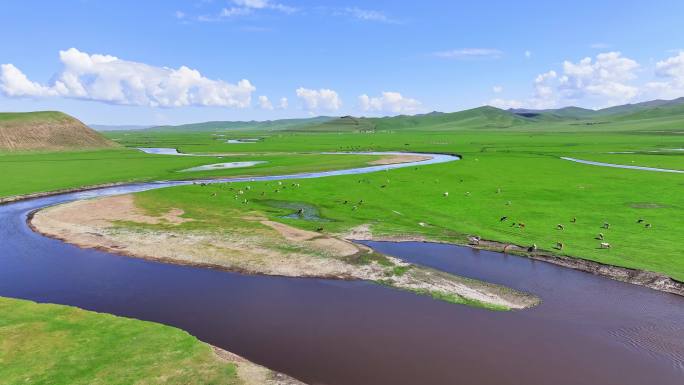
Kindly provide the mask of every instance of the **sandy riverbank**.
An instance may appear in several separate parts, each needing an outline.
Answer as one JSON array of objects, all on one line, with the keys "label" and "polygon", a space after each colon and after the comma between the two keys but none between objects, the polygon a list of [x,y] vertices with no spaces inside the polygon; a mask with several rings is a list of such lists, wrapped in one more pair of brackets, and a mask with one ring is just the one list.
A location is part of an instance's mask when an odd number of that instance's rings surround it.
[{"label": "sandy riverbank", "polygon": [[414,154],[409,155],[405,155],[388,155],[381,158],[377,160],[369,162],[369,164],[374,165],[386,165],[393,164],[414,162],[418,162],[431,159],[431,156],[413,155]]},{"label": "sandy riverbank", "polygon": [[408,264],[396,258],[376,255],[372,250],[344,239],[316,232],[302,230],[258,216],[242,217],[244,228],[224,228],[213,231],[184,229],[182,224],[192,220],[184,217],[182,210],[172,209],[160,215],[151,215],[136,207],[133,194],[73,202],[40,210],[31,217],[30,224],[33,229],[43,234],[86,248],[96,248],[125,255],[180,264],[210,267],[250,274],[260,274],[295,277],[312,277],[336,279],[358,279],[378,282],[402,289],[451,296],[495,308],[520,309],[536,305],[539,301],[536,297],[499,286],[455,276],[427,268]]},{"label": "sandy riverbank", "polygon": [[243,385],[304,385],[306,384],[282,373],[276,372],[260,365],[258,365],[240,356],[212,345],[213,351],[218,358],[223,361],[232,363],[237,366],[237,374]]}]

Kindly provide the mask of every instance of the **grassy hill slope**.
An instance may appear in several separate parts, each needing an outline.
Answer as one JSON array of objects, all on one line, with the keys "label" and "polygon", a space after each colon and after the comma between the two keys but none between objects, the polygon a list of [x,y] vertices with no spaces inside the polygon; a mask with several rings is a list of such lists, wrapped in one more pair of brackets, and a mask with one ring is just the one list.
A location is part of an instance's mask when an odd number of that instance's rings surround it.
[{"label": "grassy hill slope", "polygon": [[80,149],[86,148],[90,149],[97,148],[115,147],[117,145],[110,141],[78,120],[64,113],[53,111],[42,111],[40,112],[12,113],[0,113],[0,151],[55,150]]}]

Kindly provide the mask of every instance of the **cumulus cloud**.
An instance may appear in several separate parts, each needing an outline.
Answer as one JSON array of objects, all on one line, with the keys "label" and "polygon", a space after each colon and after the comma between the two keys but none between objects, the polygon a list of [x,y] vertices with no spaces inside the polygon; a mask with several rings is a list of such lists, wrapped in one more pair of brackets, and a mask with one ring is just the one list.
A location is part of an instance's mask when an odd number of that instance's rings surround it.
[{"label": "cumulus cloud", "polygon": [[324,110],[333,111],[337,110],[341,107],[342,102],[338,95],[334,90],[328,89],[321,89],[317,90],[300,87],[296,91],[296,96],[302,100],[305,109],[311,111]]},{"label": "cumulus cloud", "polygon": [[281,97],[279,103],[279,108],[282,109],[287,109],[289,105],[288,99],[285,97]]},{"label": "cumulus cloud", "polygon": [[524,104],[522,101],[514,99],[508,99],[496,98],[492,99],[487,103],[488,105],[503,109],[507,109],[514,108],[512,109],[522,108]]},{"label": "cumulus cloud", "polygon": [[599,53],[594,61],[589,56],[575,63],[566,60],[563,64],[563,75],[559,77],[560,89],[568,99],[577,99],[587,96],[605,100],[609,103],[619,103],[631,100],[638,94],[638,88],[628,83],[636,77],[635,71],[639,68],[639,64],[634,60],[622,56],[620,52]]},{"label": "cumulus cloud", "polygon": [[503,54],[503,52],[497,49],[485,48],[464,48],[462,49],[458,49],[446,51],[442,51],[434,53],[435,56],[443,58],[452,59],[463,59],[486,58],[490,58],[495,59],[500,58]]},{"label": "cumulus cloud", "polygon": [[0,90],[7,96],[13,97],[16,96],[32,96],[36,97],[43,96],[53,96],[57,95],[56,90],[50,88],[29,80],[19,69],[12,64],[2,64],[0,67]]},{"label": "cumulus cloud", "polygon": [[631,83],[636,77],[636,73],[640,66],[635,60],[625,57],[619,52],[608,52],[599,54],[594,58],[586,57],[576,62],[565,60],[560,71],[552,70],[537,75],[533,81],[533,95],[529,98],[522,100],[505,100],[499,99],[492,101],[499,105],[515,108],[522,106],[539,109],[556,107],[560,105],[577,104],[589,104],[593,107],[619,104],[629,102],[640,94],[639,88]]},{"label": "cumulus cloud", "polygon": [[533,82],[534,94],[533,98],[529,101],[529,105],[534,108],[549,108],[554,106],[557,102],[558,96],[555,90],[555,81],[558,77],[558,74],[553,70],[551,70],[536,76]]},{"label": "cumulus cloud", "polygon": [[658,97],[669,98],[675,98],[684,96],[684,51],[681,51],[676,55],[656,63],[655,74],[658,80],[650,82],[646,84],[646,92],[651,95]]},{"label": "cumulus cloud", "polygon": [[153,66],[143,63],[123,60],[111,55],[89,54],[72,48],[65,51],[60,51],[60,59],[64,68],[50,85],[43,85],[29,80],[21,71],[11,64],[5,64],[0,67],[0,89],[6,96],[23,97],[35,97],[56,96],[97,101],[115,104],[160,107],[209,106],[244,108],[250,106],[252,93],[257,89],[245,78],[234,84],[219,80],[213,80],[202,76],[199,71],[183,66],[177,69]]},{"label": "cumulus cloud", "polygon": [[402,96],[399,92],[382,92],[381,96],[377,97],[370,97],[365,94],[359,96],[358,98],[361,109],[367,112],[380,112],[396,114],[408,114],[417,112],[420,108],[421,104],[418,100]]},{"label": "cumulus cloud", "polygon": [[274,108],[271,102],[267,96],[262,95],[258,97],[259,107],[262,109],[269,110],[273,110]]}]

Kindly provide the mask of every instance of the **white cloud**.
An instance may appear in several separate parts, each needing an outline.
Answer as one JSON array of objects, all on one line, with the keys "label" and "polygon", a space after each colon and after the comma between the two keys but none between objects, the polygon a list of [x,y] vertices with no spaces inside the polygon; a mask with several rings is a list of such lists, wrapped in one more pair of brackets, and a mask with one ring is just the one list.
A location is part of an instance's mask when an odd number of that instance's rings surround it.
[{"label": "white cloud", "polygon": [[160,107],[209,106],[244,108],[250,106],[252,93],[256,90],[249,80],[243,79],[234,84],[219,80],[209,79],[201,75],[199,71],[183,66],[176,69],[164,67],[156,67],[142,63],[123,60],[110,55],[90,54],[72,48],[65,51],[60,51],[60,59],[64,68],[50,85],[43,85],[29,80],[21,71],[11,64],[5,64],[0,67],[0,88],[6,96],[23,97],[35,97],[56,96],[97,101],[115,104]]},{"label": "white cloud", "polygon": [[396,21],[390,18],[384,13],[380,11],[364,9],[359,8],[355,7],[348,7],[338,13],[350,16],[353,18],[366,21],[371,21],[387,23],[395,23]]},{"label": "white cloud", "polygon": [[321,89],[317,90],[300,87],[296,90],[296,94],[303,102],[305,109],[310,111],[323,110],[333,111],[337,110],[342,106],[342,102],[338,95],[334,90],[328,89]]},{"label": "white cloud", "polygon": [[540,74],[533,80],[534,93],[532,97],[523,101],[522,104],[530,108],[549,108],[571,104],[589,104],[593,107],[625,103],[635,98],[639,93],[639,88],[630,83],[636,78],[636,72],[640,67],[636,61],[622,56],[620,52],[609,52],[596,55],[595,59],[586,57],[575,63],[567,60],[563,62],[561,71],[550,70]]},{"label": "white cloud", "polygon": [[219,12],[212,14],[208,14],[196,16],[194,19],[201,22],[217,22],[227,19],[251,15],[259,11],[271,10],[289,14],[296,12],[297,8],[267,0],[229,0],[230,6],[222,8]]},{"label": "white cloud", "polygon": [[[238,16],[244,16],[248,15],[252,13],[252,9],[251,8],[243,7],[230,7],[226,8],[223,8],[219,14],[220,18],[228,18]],[[210,21],[208,18],[206,21]]]},{"label": "white cloud", "polygon": [[657,97],[668,98],[675,98],[684,96],[684,51],[681,51],[676,55],[656,63],[655,74],[658,80],[650,82],[646,84],[646,92],[650,95]]},{"label": "white cloud", "polygon": [[594,97],[610,103],[619,103],[626,102],[634,98],[638,93],[638,88],[628,83],[636,77],[635,71],[639,68],[639,64],[633,60],[622,56],[620,52],[599,53],[594,61],[589,56],[575,63],[566,60],[563,64],[563,76],[559,77],[560,89],[564,94],[564,98],[577,99],[585,97]]},{"label": "white cloud", "polygon": [[524,53],[525,58],[529,58],[527,59],[531,58],[532,54],[532,52],[528,50],[527,49]]},{"label": "white cloud", "polygon": [[282,109],[287,109],[289,105],[288,99],[285,97],[281,97],[279,103],[279,108]]},{"label": "white cloud", "polygon": [[495,98],[496,99],[492,99],[487,103],[488,105],[503,109],[507,109],[512,108],[516,109],[518,108],[522,108],[524,104],[522,101],[513,99],[509,99]]},{"label": "white cloud", "polygon": [[499,93],[503,92],[504,89],[503,86],[499,85],[496,85],[492,87],[492,91],[495,93]]},{"label": "white cloud", "polygon": [[503,52],[497,49],[483,48],[466,48],[460,49],[446,51],[442,51],[434,53],[435,56],[443,58],[454,59],[483,58],[494,58],[492,59],[500,58],[503,54]]},{"label": "white cloud", "polygon": [[268,9],[280,11],[286,13],[291,13],[296,12],[296,8],[279,3],[276,3],[269,0],[232,0],[233,3],[239,7],[250,9]]},{"label": "white cloud", "polygon": [[533,82],[534,90],[534,97],[529,101],[529,105],[534,108],[549,108],[553,106],[557,103],[557,96],[555,92],[555,86],[554,82],[558,77],[557,73],[553,70],[537,75]]},{"label": "white cloud", "polygon": [[48,96],[53,96],[57,95],[56,90],[54,90],[49,87],[43,86],[38,83],[31,81],[16,67],[12,64],[2,64],[0,67],[0,90],[7,96],[13,97],[16,96],[31,96],[35,97]]},{"label": "white cloud", "polygon": [[396,114],[408,114],[417,112],[420,108],[421,104],[418,100],[402,96],[399,92],[382,92],[381,97],[370,97],[365,94],[359,96],[358,98],[361,109],[367,112],[380,112]]},{"label": "white cloud", "polygon": [[233,0],[232,2],[239,6],[243,6],[249,8],[253,8],[260,9],[265,8],[268,6],[269,2],[268,0]]},{"label": "white cloud", "polygon": [[274,108],[271,102],[267,96],[262,95],[258,97],[259,107],[262,109],[269,110],[273,110]]}]

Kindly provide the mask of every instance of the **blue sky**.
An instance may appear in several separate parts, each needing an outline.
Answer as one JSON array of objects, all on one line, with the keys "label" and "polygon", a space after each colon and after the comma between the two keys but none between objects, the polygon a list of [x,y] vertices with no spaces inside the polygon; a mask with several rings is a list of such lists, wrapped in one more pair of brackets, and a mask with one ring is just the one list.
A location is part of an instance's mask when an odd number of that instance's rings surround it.
[{"label": "blue sky", "polygon": [[62,110],[92,124],[153,124],[219,120],[269,119],[321,115],[381,115],[460,110],[487,104],[503,107],[555,107],[572,104],[592,108],[650,99],[684,96],[684,2],[678,0],[641,2],[617,1],[550,2],[546,1],[332,1],[320,2],[287,0],[105,1],[8,1],[3,2],[0,14],[0,102],[1,111]]}]

